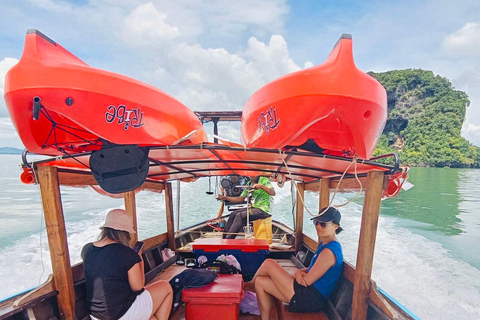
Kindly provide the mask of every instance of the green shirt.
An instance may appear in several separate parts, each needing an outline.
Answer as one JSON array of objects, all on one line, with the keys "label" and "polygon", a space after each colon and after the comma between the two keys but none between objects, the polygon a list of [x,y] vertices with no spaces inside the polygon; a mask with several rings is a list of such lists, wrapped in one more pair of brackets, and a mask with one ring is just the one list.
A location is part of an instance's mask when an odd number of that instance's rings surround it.
[{"label": "green shirt", "polygon": [[[270,200],[271,198],[269,194],[262,189],[252,190],[252,195],[254,200],[252,206],[259,209],[263,210],[265,213],[269,213],[270,209]],[[267,187],[272,188],[272,185],[267,177],[260,177],[257,183],[263,185]],[[244,189],[242,193],[241,194],[242,197],[247,197],[248,195],[248,189]],[[248,186],[251,185],[251,181],[247,183]]]}]

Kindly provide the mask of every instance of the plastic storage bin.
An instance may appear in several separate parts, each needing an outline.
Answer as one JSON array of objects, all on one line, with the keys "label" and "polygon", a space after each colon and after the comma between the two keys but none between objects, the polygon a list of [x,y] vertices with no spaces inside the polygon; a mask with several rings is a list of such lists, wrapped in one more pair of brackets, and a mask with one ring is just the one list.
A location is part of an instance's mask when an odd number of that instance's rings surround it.
[{"label": "plastic storage bin", "polygon": [[185,289],[182,292],[182,299],[185,303],[185,320],[201,320],[224,319],[229,319],[236,320],[239,316],[239,304],[243,298],[243,284],[242,275],[238,274],[220,274],[218,278],[213,282],[205,286],[197,288]]},{"label": "plastic storage bin", "polygon": [[241,266],[242,274],[247,277],[254,274],[265,260],[269,252],[269,248],[268,241],[263,239],[231,239],[209,238],[204,239],[198,239],[192,244],[193,253],[196,255],[197,261],[199,256],[204,255],[206,256],[208,260],[214,260],[219,256],[223,254],[227,255],[231,254],[237,259]]}]

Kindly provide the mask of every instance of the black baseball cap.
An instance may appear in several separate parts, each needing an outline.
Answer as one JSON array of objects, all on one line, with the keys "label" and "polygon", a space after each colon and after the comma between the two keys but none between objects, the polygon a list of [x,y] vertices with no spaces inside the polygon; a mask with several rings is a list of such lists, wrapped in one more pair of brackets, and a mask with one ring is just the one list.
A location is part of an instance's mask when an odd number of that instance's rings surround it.
[{"label": "black baseball cap", "polygon": [[333,221],[335,224],[340,225],[341,215],[339,211],[335,208],[333,207],[329,207],[328,209],[325,207],[318,212],[324,214],[315,217],[310,220],[316,220],[320,222],[328,222]]}]

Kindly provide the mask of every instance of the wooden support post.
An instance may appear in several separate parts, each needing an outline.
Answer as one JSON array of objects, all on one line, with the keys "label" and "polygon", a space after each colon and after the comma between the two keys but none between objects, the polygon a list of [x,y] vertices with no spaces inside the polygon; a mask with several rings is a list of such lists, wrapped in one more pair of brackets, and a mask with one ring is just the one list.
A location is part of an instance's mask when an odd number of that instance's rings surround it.
[{"label": "wooden support post", "polygon": [[367,316],[368,305],[367,302],[371,287],[371,275],[373,263],[374,252],[381,198],[384,172],[374,171],[368,173],[368,186],[366,191],[363,209],[358,249],[353,295],[352,308],[352,320],[365,320]]},{"label": "wooden support post", "polygon": [[136,233],[131,235],[131,244],[134,245],[138,240],[138,230],[137,221],[136,208],[136,204],[135,191],[124,192],[124,198],[125,208],[126,212],[130,215],[133,222],[133,229],[134,229]]},{"label": "wooden support post", "polygon": [[305,199],[304,196],[305,196],[304,189],[304,183],[297,183],[297,195],[296,200],[297,198],[296,209],[296,222],[295,227],[296,225],[295,236],[295,251],[297,252],[302,249],[301,248],[303,241],[303,223],[304,205],[302,200],[300,199]]},{"label": "wooden support post", "polygon": [[169,247],[170,249],[175,250],[175,239],[174,232],[175,234],[174,226],[173,203],[172,191],[172,187],[171,183],[166,182],[165,185],[165,200],[166,214],[167,232],[167,236]]},{"label": "wooden support post", "polygon": [[72,271],[70,262],[66,231],[60,193],[57,168],[49,166],[38,166],[38,176],[43,206],[51,259],[54,278],[56,288],[59,292],[57,299],[61,319],[75,319],[75,295],[73,283]]},{"label": "wooden support post", "polygon": [[320,181],[319,200],[319,210],[323,208],[328,206],[330,201],[330,179],[324,178],[323,177]]}]

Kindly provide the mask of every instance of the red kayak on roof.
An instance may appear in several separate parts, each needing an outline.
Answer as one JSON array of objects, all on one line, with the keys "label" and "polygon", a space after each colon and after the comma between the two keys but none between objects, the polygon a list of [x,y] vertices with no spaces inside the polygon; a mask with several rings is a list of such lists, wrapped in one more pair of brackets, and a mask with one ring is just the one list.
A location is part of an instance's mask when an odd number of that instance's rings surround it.
[{"label": "red kayak on roof", "polygon": [[58,44],[35,29],[27,31],[24,51],[20,61],[6,74],[5,91],[5,98],[10,116],[23,143],[30,152],[40,154],[57,155],[95,150],[99,149],[106,144],[153,146],[191,143],[195,144],[206,141],[206,135],[202,124],[196,115],[188,108],[171,96],[154,87],[128,77],[90,67]]},{"label": "red kayak on roof", "polygon": [[286,149],[297,148],[334,155],[352,156],[356,155],[362,159],[370,159],[387,120],[387,95],[382,85],[372,77],[357,68],[353,60],[351,35],[343,34],[323,64],[283,76],[267,84],[251,96],[244,107],[241,127],[243,138],[247,147]]}]

